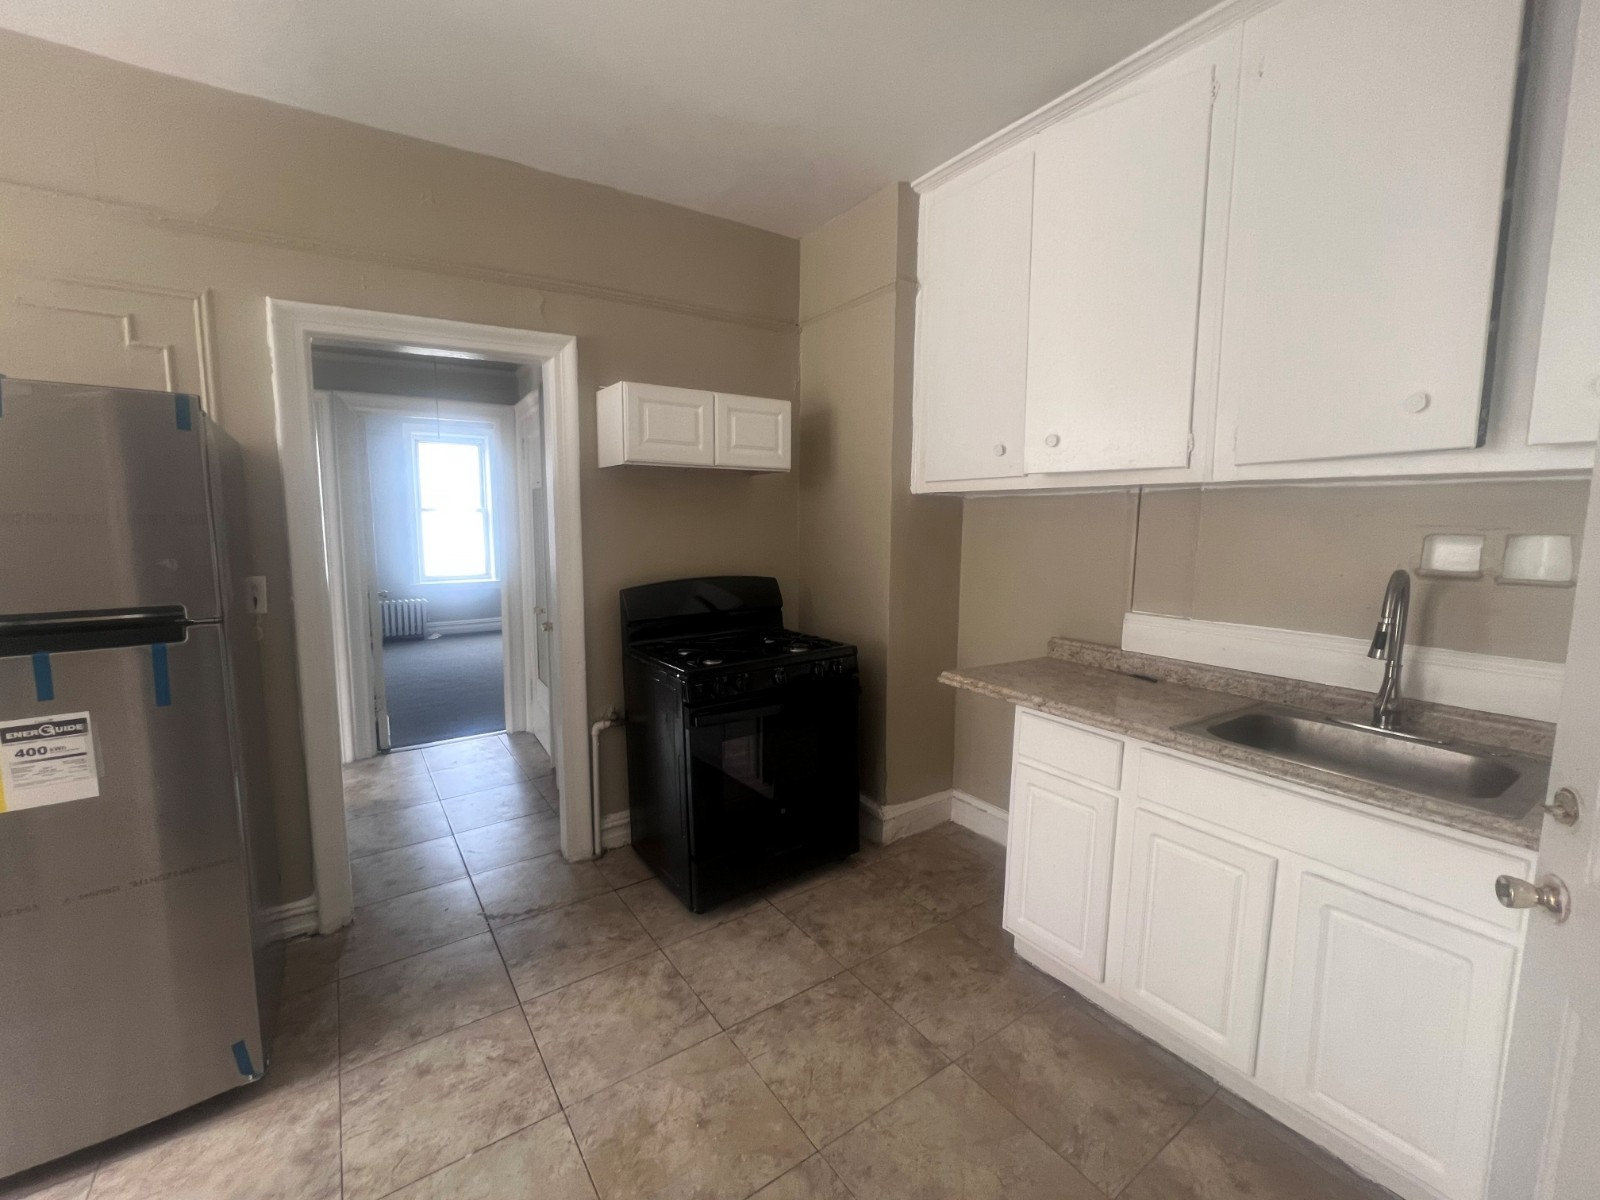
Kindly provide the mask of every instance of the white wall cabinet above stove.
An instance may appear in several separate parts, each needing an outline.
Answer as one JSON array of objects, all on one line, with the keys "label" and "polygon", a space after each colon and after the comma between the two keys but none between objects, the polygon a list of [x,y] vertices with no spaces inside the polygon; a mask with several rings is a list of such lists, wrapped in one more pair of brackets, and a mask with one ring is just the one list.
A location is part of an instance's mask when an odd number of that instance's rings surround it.
[{"label": "white wall cabinet above stove", "polygon": [[[1562,416],[1531,402],[1532,352],[1487,387],[1522,32],[1523,0],[1241,0],[1214,12],[917,182],[923,205],[912,478],[914,491],[1052,490],[1272,479],[1367,478],[1586,470],[1592,464],[1600,391],[1562,402]],[[1547,86],[1528,107],[1548,124]],[[1518,160],[1549,160],[1531,138]],[[1510,319],[1527,324],[1530,305],[1517,303]]]},{"label": "white wall cabinet above stove", "polygon": [[629,464],[733,469],[749,471],[787,471],[791,464],[791,405],[789,401],[621,381],[600,390],[597,399],[599,465],[603,467]]}]

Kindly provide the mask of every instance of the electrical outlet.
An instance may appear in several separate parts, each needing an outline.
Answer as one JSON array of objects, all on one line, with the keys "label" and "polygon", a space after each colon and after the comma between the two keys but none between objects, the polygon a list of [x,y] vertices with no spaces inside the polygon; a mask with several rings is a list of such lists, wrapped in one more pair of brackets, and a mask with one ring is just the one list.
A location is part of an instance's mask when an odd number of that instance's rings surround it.
[{"label": "electrical outlet", "polygon": [[264,614],[268,611],[267,591],[267,582],[265,576],[250,576],[245,578],[245,595],[247,611],[257,615]]}]

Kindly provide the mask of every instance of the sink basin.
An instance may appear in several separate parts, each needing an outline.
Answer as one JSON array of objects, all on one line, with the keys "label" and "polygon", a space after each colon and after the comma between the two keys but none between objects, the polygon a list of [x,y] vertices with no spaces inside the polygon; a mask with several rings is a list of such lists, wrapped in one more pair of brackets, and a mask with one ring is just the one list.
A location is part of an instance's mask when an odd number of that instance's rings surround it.
[{"label": "sink basin", "polygon": [[1542,800],[1549,768],[1543,760],[1465,743],[1446,743],[1344,722],[1310,712],[1268,705],[1199,720],[1177,730],[1253,749],[1323,771],[1419,793],[1516,820],[1526,817]]}]

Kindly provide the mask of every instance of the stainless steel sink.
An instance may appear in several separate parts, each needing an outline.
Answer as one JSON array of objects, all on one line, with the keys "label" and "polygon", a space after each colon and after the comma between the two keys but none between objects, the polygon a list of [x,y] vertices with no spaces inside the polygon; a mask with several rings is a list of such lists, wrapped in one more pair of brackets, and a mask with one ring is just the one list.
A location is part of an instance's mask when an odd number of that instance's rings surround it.
[{"label": "stainless steel sink", "polygon": [[1250,748],[1330,773],[1400,788],[1519,821],[1542,801],[1548,774],[1547,761],[1465,743],[1448,743],[1352,723],[1306,711],[1272,705],[1260,705],[1241,711],[1219,715],[1178,727],[1178,731]]}]

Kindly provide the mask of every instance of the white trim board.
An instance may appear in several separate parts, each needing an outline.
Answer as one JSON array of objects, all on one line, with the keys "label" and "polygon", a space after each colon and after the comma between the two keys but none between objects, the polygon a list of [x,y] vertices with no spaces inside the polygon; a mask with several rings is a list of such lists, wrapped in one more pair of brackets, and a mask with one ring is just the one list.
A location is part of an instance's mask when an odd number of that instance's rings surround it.
[{"label": "white trim board", "polygon": [[485,632],[499,632],[502,628],[502,620],[498,617],[439,621],[428,621],[427,626],[428,632],[449,635]]},{"label": "white trim board", "polygon": [[630,812],[626,810],[604,816],[601,825],[601,848],[605,850],[615,849],[631,844],[631,827]]},{"label": "white trim board", "polygon": [[[1381,678],[1381,665],[1368,657],[1366,639],[1133,612],[1124,615],[1122,647],[1126,651],[1366,691],[1375,690]],[[1401,682],[1404,697],[1550,722],[1557,719],[1564,674],[1564,664],[1486,655],[1408,644]]]},{"label": "white trim board", "polygon": [[958,789],[951,789],[951,818],[952,822],[1002,846],[1007,844],[1008,837],[1009,815],[1007,811]]},{"label": "white trim board", "polygon": [[279,942],[306,935],[316,934],[319,930],[319,906],[315,894],[298,900],[266,908],[261,911],[258,919],[268,941]]},{"label": "white trim board", "polygon": [[917,833],[923,832],[949,820],[951,815],[951,793],[946,789],[913,800],[886,806],[864,795],[859,796],[861,833],[867,840],[880,844],[886,844]]}]

